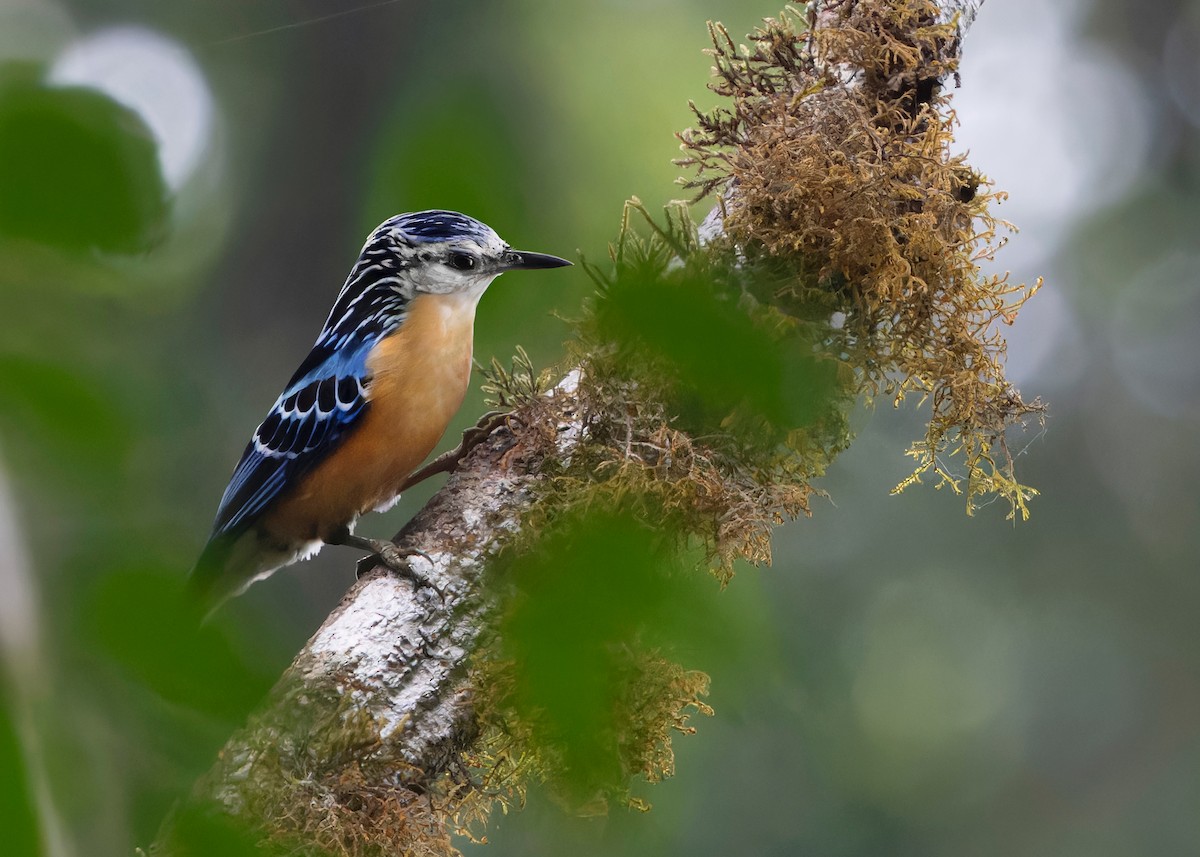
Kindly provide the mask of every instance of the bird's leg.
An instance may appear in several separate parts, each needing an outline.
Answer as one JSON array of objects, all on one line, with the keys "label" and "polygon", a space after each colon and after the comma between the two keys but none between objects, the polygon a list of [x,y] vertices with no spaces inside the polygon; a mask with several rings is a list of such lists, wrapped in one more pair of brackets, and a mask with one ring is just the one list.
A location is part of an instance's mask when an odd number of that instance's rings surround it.
[{"label": "bird's leg", "polygon": [[402,492],[436,474],[454,470],[470,451],[483,441],[510,416],[512,412],[492,411],[487,413],[472,427],[463,432],[462,440],[458,446],[442,454],[409,476],[400,488]]},{"label": "bird's leg", "polygon": [[352,534],[346,526],[325,539],[326,544],[352,547],[369,552],[370,556],[362,558],[359,563],[357,572],[360,577],[377,562],[383,565],[420,586],[427,586],[437,591],[437,587],[413,570],[407,558],[413,556],[421,556],[432,563],[432,559],[422,550],[410,547],[401,547],[390,541],[382,541]]}]

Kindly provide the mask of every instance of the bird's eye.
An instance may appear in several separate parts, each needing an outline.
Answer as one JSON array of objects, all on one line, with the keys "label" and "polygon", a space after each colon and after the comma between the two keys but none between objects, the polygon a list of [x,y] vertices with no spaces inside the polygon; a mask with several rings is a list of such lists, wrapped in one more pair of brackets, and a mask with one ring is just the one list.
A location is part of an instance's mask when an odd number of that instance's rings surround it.
[{"label": "bird's eye", "polygon": [[447,264],[451,267],[461,271],[472,270],[476,264],[476,259],[468,253],[451,253],[447,260]]}]

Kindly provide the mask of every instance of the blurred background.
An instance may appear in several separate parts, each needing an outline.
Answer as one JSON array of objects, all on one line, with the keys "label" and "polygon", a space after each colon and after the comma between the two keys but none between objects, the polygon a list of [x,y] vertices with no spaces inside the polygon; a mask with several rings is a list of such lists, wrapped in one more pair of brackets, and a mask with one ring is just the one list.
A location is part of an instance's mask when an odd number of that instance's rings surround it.
[{"label": "blurred background", "polygon": [[[159,822],[351,583],[353,554],[335,548],[256,587],[227,610],[213,639],[184,651],[160,605],[199,552],[223,487],[245,441],[311,343],[368,230],[390,214],[433,206],[462,210],[491,224],[516,247],[601,259],[625,200],[637,193],[652,209],[677,195],[674,131],[689,125],[688,98],[709,105],[705,19],[720,19],[737,35],[779,8],[747,0],[610,0],[572,7],[540,0],[493,4],[285,0],[154,3],[143,0],[4,0],[0,6],[0,630],[6,679],[0,686],[0,799],[12,854],[37,853],[32,805],[42,808],[41,834],[54,855],[122,855],[150,841]],[[858,440],[829,473],[813,517],[780,529],[772,569],[742,568],[722,598],[736,632],[714,662],[685,664],[712,673],[715,716],[677,743],[678,776],[637,790],[655,809],[573,820],[535,791],[525,812],[495,819],[479,854],[1131,855],[1200,854],[1200,453],[1200,5],[1184,2],[988,0],[969,36],[955,102],[972,163],[1012,195],[998,213],[1022,227],[995,263],[1018,280],[1047,279],[1010,333],[1010,374],[1025,395],[1049,401],[1051,421],[1022,439],[1021,476],[1042,491],[1028,524],[1007,523],[999,504],[966,518],[961,498],[926,487],[888,496],[908,470],[902,451],[924,426],[916,406],[857,414]],[[481,303],[475,354],[506,360],[520,343],[540,366],[553,363],[589,285],[579,268],[556,278],[505,276]],[[437,486],[427,486],[360,529],[390,536]],[[458,420],[468,426],[484,408],[476,392]],[[217,681],[221,693],[196,691],[196,675]]]}]

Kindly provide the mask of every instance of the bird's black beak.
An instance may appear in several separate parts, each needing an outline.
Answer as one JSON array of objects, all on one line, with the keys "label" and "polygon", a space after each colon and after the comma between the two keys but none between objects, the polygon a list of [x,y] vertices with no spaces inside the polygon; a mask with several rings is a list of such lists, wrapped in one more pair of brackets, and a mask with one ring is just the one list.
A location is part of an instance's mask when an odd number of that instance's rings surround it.
[{"label": "bird's black beak", "polygon": [[530,269],[541,269],[571,266],[573,263],[565,259],[552,255],[533,252],[512,250],[506,254],[503,266],[505,270]]}]

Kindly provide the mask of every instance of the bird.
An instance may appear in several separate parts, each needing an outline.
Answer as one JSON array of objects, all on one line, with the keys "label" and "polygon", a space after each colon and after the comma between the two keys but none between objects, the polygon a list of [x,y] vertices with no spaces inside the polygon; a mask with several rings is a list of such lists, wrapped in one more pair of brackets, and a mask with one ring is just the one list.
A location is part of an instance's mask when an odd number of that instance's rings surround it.
[{"label": "bird", "polygon": [[221,498],[209,537],[189,577],[189,588],[210,616],[222,603],[281,568],[318,552],[326,544],[350,545],[371,552],[396,569],[400,557],[394,544],[354,536],[354,525],[364,512],[388,510],[441,438],[465,397],[472,365],[473,330],[477,304],[492,281],[506,271],[554,268],[573,264],[558,256],[512,249],[491,227],[467,215],[447,210],[428,210],[391,216],[370,233],[313,346],[250,439]]}]

